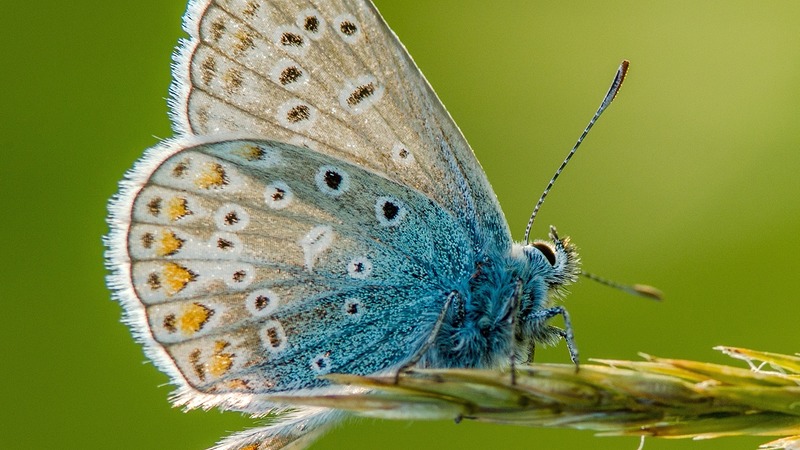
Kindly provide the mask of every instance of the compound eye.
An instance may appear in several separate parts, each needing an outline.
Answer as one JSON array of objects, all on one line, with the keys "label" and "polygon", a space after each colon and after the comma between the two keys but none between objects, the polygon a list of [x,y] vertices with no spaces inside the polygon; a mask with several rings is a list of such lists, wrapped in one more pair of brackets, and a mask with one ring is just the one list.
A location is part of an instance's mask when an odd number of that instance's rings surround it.
[{"label": "compound eye", "polygon": [[542,242],[536,242],[531,245],[538,249],[547,259],[551,266],[554,266],[556,262],[556,256],[553,249],[548,245]]}]

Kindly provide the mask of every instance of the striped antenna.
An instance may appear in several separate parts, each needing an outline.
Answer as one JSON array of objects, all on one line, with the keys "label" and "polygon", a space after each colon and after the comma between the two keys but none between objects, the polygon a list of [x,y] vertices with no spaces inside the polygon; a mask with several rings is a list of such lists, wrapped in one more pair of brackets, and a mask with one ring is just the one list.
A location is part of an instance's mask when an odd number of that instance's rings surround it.
[{"label": "striped antenna", "polygon": [[623,60],[617,71],[613,81],[600,106],[578,139],[576,143],[566,157],[549,182],[534,208],[533,212],[526,227],[524,238],[524,243],[528,246],[530,233],[536,216],[547,195],[553,186],[556,180],[575,153],[590,130],[601,115],[614,99],[619,91],[626,75],[629,65],[629,60]]}]

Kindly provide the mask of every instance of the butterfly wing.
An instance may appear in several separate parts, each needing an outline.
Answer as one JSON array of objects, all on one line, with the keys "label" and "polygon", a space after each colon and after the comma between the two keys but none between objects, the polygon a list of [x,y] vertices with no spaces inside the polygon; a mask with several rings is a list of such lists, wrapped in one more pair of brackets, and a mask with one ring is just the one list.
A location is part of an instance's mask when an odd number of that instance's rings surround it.
[{"label": "butterfly wing", "polygon": [[[316,377],[330,371],[365,373],[396,368],[418,350],[431,331],[454,281],[469,275],[483,252],[510,248],[510,234],[489,183],[464,138],[399,41],[368,1],[336,1],[192,0],[184,20],[189,37],[176,52],[170,103],[174,128],[181,137],[153,149],[132,170],[111,206],[108,263],[113,272],[109,280],[148,356],[179,386],[174,401],[191,408],[216,406],[262,415],[275,406],[269,399],[272,393],[298,395],[330,389]],[[279,423],[228,437],[219,449],[277,448],[312,439],[309,431],[321,428],[339,416],[328,410],[301,408]]]},{"label": "butterfly wing", "polygon": [[469,233],[474,248],[479,251],[493,246],[503,251],[510,246],[510,233],[494,194],[469,145],[407,52],[369,1],[298,1],[208,0],[191,2],[184,25],[191,38],[184,42],[176,58],[171,104],[174,127],[179,134],[212,135],[232,131],[307,147],[350,162],[422,192],[460,220]]},{"label": "butterfly wing", "polygon": [[269,394],[302,394],[328,385],[317,377],[329,372],[366,374],[395,368],[410,358],[430,334],[449,291],[472,269],[475,258],[469,247],[469,232],[448,213],[421,193],[349,163],[312,150],[272,141],[233,140],[190,143],[184,138],[151,151],[129,174],[127,184],[112,206],[111,265],[115,272],[111,281],[125,307],[128,321],[142,338],[151,357],[181,386],[176,402],[192,407],[218,406],[262,413]]}]

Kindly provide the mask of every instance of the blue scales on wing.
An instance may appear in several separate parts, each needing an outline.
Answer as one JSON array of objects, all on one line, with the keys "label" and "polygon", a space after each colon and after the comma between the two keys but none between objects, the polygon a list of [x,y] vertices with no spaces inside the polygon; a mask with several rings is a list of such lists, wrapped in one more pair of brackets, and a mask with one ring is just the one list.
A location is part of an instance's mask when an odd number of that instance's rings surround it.
[{"label": "blue scales on wing", "polygon": [[190,386],[223,402],[227,394],[297,393],[327,385],[318,376],[329,372],[368,373],[395,369],[418,351],[430,335],[449,292],[474,270],[475,259],[468,233],[453,216],[421,193],[338,159],[305,148],[268,141],[235,140],[203,143],[172,153],[168,147],[154,150],[151,173],[134,197],[128,242],[133,287],[141,303],[154,339]]}]

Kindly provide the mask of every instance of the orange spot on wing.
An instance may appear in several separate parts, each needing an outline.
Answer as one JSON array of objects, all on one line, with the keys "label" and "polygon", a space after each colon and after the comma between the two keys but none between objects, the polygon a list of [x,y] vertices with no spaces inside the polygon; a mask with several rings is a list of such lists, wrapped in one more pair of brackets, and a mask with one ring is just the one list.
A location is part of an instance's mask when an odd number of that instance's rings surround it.
[{"label": "orange spot on wing", "polygon": [[233,379],[227,382],[226,381],[226,386],[230,389],[234,390],[249,391],[253,390],[249,386],[247,381],[242,379]]},{"label": "orange spot on wing", "polygon": [[264,150],[257,146],[253,145],[246,145],[237,151],[243,158],[249,161],[256,161],[261,159],[264,155]]},{"label": "orange spot on wing", "polygon": [[188,202],[185,198],[179,197],[175,197],[170,200],[168,204],[167,215],[171,221],[176,221],[188,215],[192,215],[192,211],[188,207]]},{"label": "orange spot on wing", "polygon": [[209,163],[202,173],[200,173],[196,180],[197,186],[203,189],[218,188],[223,186],[228,183],[227,177],[224,169],[222,165],[217,163]]},{"label": "orange spot on wing", "polygon": [[167,263],[163,270],[163,284],[166,284],[167,288],[167,295],[173,295],[179,292],[186,287],[187,284],[197,279],[197,274],[196,274],[187,268],[176,263]]},{"label": "orange spot on wing", "polygon": [[171,231],[163,231],[160,241],[160,245],[157,251],[157,256],[170,256],[175,254],[183,247],[184,240],[178,237]]},{"label": "orange spot on wing", "polygon": [[194,303],[187,307],[181,315],[178,321],[178,328],[185,334],[190,335],[200,331],[203,327],[213,315],[214,311],[199,303]]},{"label": "orange spot on wing", "polygon": [[231,353],[223,352],[230,344],[225,341],[215,341],[215,351],[207,364],[207,372],[216,377],[220,377],[229,371],[232,366],[235,355]]}]

